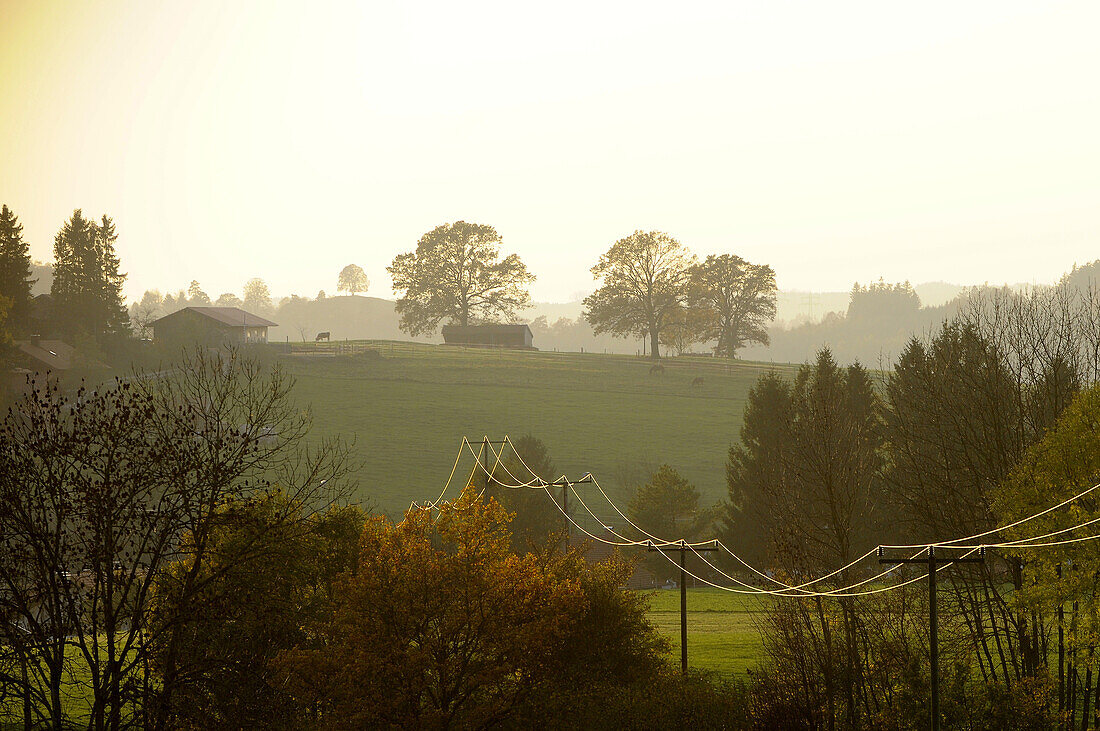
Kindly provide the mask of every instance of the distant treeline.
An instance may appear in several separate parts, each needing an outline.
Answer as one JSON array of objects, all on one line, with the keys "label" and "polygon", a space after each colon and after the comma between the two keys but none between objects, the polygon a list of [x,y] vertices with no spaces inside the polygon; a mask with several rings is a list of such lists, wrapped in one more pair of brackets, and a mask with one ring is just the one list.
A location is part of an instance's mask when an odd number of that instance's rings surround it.
[{"label": "distant treeline", "polygon": [[[906,283],[894,284],[881,281],[865,285],[856,284],[850,292],[846,312],[829,312],[822,319],[789,326],[785,322],[768,327],[770,346],[749,346],[740,351],[742,359],[784,362],[806,362],[823,346],[827,346],[841,365],[857,361],[873,366],[881,362],[888,363],[899,354],[912,334],[927,334],[955,315],[976,294],[1005,288],[984,285],[961,289],[955,297],[938,306],[923,306],[915,288]],[[360,296],[327,296],[323,291],[313,298],[294,295],[276,300],[252,297],[248,303],[234,294],[223,294],[212,302],[194,282],[192,297],[185,291],[162,295],[156,291],[146,292],[141,301],[131,306],[131,317],[137,329],[151,315],[159,317],[190,305],[227,305],[251,308],[280,324],[270,334],[271,340],[311,340],[320,331],[330,331],[333,339],[411,339],[401,329],[393,300]],[[532,328],[535,346],[543,350],[628,354],[640,353],[643,344],[637,339],[595,334],[580,314],[582,306],[580,302],[569,305],[533,305],[521,318]],[[1086,289],[1100,274],[1100,261],[1073,268],[1057,285]],[[694,351],[708,354],[712,344],[696,344]],[[438,334],[413,339],[426,342],[441,342]],[[574,309],[578,316],[561,315]],[[1019,285],[1009,288],[1018,292]]]}]

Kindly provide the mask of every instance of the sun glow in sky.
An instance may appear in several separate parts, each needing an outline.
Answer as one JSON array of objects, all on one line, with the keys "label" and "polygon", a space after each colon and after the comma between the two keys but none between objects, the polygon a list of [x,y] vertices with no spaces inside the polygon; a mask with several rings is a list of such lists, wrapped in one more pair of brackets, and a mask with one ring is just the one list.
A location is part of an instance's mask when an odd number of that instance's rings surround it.
[{"label": "sun glow in sky", "polygon": [[338,270],[350,262],[365,267],[375,296],[391,296],[384,266],[438,223],[460,219],[493,225],[536,275],[535,300],[567,301],[594,288],[589,268],[614,240],[638,228],[667,230],[698,253],[732,252],[774,266],[782,289],[845,290],[855,281],[1050,282],[1074,264],[1100,258],[1100,3],[718,2],[714,3],[326,2],[71,2],[0,0],[0,199],[20,215],[35,258],[51,260],[53,236],[74,208],[115,217],[130,298],[149,288],[176,291],[196,278],[214,298],[260,275],[276,294],[334,292]]}]

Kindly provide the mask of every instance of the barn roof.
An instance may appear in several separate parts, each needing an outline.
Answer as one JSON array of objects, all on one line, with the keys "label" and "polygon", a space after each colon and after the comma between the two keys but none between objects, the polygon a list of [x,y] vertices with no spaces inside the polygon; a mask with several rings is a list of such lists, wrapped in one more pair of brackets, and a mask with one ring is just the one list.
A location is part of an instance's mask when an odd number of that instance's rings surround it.
[{"label": "barn roof", "polygon": [[517,334],[525,331],[529,333],[531,332],[527,324],[504,324],[488,323],[490,324],[469,325],[465,326],[455,325],[446,325],[442,327],[442,332],[446,334],[451,333],[455,334],[472,333],[481,332],[479,333]]},{"label": "barn roof", "polygon": [[15,347],[24,355],[42,364],[48,368],[55,371],[67,370],[72,367],[74,348],[61,340],[47,340],[36,339],[23,341],[15,341]]},{"label": "barn roof", "polygon": [[235,327],[278,327],[277,323],[247,312],[237,307],[195,306],[189,306],[167,316],[160,318],[152,323],[154,327],[160,322],[176,315],[180,312],[190,311],[209,318],[223,324]]}]

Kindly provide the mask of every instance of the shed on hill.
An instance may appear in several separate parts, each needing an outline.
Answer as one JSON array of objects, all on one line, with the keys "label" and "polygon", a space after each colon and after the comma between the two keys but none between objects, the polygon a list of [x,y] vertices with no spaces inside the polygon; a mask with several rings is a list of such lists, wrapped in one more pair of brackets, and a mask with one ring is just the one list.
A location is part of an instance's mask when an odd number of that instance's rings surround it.
[{"label": "shed on hill", "polygon": [[264,343],[268,342],[268,328],[278,326],[273,322],[236,307],[211,307],[187,307],[154,321],[152,325],[155,341],[173,344],[197,344],[212,346]]},{"label": "shed on hill", "polygon": [[468,326],[447,325],[442,328],[442,334],[447,345],[466,345],[490,347],[500,347],[524,349],[534,349],[532,332],[527,324],[484,324]]}]

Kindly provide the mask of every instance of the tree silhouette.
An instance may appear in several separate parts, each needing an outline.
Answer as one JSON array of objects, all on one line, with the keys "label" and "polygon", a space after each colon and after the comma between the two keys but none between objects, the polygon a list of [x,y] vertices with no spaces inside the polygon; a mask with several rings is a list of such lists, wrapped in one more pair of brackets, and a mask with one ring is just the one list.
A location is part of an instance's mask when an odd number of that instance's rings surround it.
[{"label": "tree silhouette", "polygon": [[355,264],[349,264],[340,271],[338,278],[338,284],[337,291],[347,291],[350,295],[354,295],[358,292],[367,290],[369,286],[369,281],[363,269]]},{"label": "tree silhouette", "polygon": [[209,295],[202,290],[201,286],[197,280],[192,280],[188,289],[188,298],[191,305],[198,306],[209,306],[211,302]]},{"label": "tree silhouette", "polygon": [[776,284],[774,272],[770,266],[750,264],[737,255],[709,255],[706,260],[692,269],[689,301],[691,309],[698,311],[705,324],[700,336],[702,340],[717,340],[716,353],[733,359],[739,349],[750,343],[769,344],[766,323],[775,317],[776,309]]},{"label": "tree silhouette", "polygon": [[690,269],[694,262],[694,256],[674,238],[663,232],[644,232],[640,230],[614,243],[591,270],[595,278],[604,280],[602,286],[584,300],[586,318],[593,326],[595,334],[606,332],[621,336],[633,335],[649,338],[652,358],[659,358],[659,336],[686,300]]},{"label": "tree silhouette", "polygon": [[5,204],[0,210],[0,296],[11,299],[11,307],[9,315],[9,325],[16,330],[23,330],[27,324],[31,299],[31,288],[34,281],[31,277],[31,260],[29,252],[29,244],[22,237],[23,227],[10,209]]},{"label": "tree silhouette", "polygon": [[245,283],[243,290],[244,297],[243,302],[244,309],[257,313],[264,314],[270,314],[273,309],[273,305],[269,288],[265,281],[260,278],[252,278]]},{"label": "tree silhouette", "polygon": [[443,224],[422,236],[415,251],[398,255],[387,269],[392,276],[394,293],[402,293],[396,304],[401,329],[413,336],[434,332],[441,321],[447,318],[451,323],[465,326],[476,320],[494,321],[514,318],[517,311],[531,303],[526,285],[535,279],[515,253],[499,259],[501,238],[493,227],[459,221],[452,224]]},{"label": "tree silhouette", "polygon": [[101,339],[106,335],[126,334],[130,327],[128,312],[123,302],[121,288],[126,276],[119,271],[120,263],[114,248],[117,235],[113,221],[104,215],[99,223],[83,217],[81,210],[77,209],[54,238],[54,278],[50,289],[61,330],[71,337],[80,333]]}]

